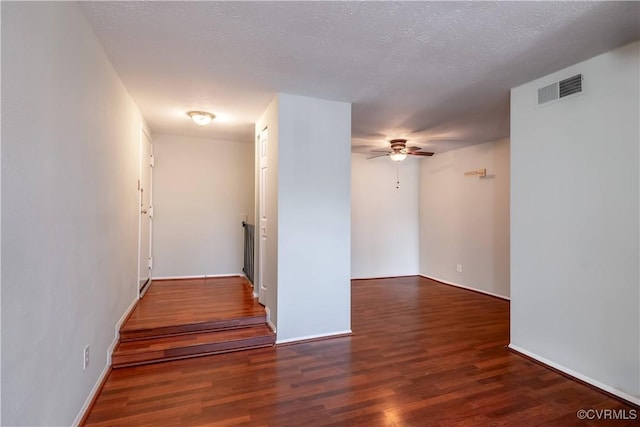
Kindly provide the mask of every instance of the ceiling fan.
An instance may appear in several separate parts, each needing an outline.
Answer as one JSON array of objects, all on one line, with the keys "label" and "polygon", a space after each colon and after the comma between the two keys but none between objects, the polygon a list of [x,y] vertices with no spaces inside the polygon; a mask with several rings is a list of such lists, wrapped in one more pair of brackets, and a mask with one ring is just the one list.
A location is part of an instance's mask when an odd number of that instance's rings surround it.
[{"label": "ceiling fan", "polygon": [[432,152],[423,152],[420,147],[406,147],[407,139],[393,139],[389,141],[390,145],[391,151],[385,150],[371,150],[371,152],[376,153],[385,153],[383,154],[377,154],[367,158],[370,159],[384,156],[388,156],[394,161],[399,162],[405,159],[408,155],[421,156],[432,156],[435,154]]}]

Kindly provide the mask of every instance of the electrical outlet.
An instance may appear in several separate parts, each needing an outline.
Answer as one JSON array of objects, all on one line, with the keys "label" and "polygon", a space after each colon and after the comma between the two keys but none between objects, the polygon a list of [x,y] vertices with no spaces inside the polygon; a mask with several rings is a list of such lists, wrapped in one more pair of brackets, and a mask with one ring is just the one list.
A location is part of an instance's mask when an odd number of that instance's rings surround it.
[{"label": "electrical outlet", "polygon": [[88,345],[84,348],[83,357],[84,355],[83,362],[83,369],[86,370],[89,364],[90,348],[90,346]]},{"label": "electrical outlet", "polygon": [[462,266],[461,264],[457,264],[456,269],[458,273],[462,273]]}]

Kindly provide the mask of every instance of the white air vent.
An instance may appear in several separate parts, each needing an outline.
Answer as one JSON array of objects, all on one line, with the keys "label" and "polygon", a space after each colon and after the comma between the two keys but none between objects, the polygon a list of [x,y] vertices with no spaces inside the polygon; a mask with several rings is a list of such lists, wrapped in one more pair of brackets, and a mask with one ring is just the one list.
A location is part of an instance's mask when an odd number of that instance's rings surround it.
[{"label": "white air vent", "polygon": [[558,84],[557,82],[538,89],[538,105],[539,105],[559,99],[558,88]]},{"label": "white air vent", "polygon": [[559,97],[562,98],[574,94],[582,92],[582,74],[579,74],[572,77],[563,80],[559,82]]},{"label": "white air vent", "polygon": [[582,85],[583,75],[581,74],[576,75],[558,82],[553,83],[544,87],[538,89],[537,96],[537,105],[541,105],[552,102],[571,95],[577,94],[582,92]]}]

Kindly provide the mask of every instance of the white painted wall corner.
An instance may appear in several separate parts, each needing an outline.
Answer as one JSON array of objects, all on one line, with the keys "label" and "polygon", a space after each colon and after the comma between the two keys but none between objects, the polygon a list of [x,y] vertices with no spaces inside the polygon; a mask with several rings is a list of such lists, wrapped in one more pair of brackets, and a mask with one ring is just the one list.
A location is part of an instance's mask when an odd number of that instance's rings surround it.
[{"label": "white painted wall corner", "polygon": [[439,282],[443,284],[469,290],[480,293],[499,298],[505,300],[510,301],[510,297],[487,291],[476,288],[463,285],[453,282],[449,281],[439,278],[420,274],[421,277]]},{"label": "white painted wall corner", "polygon": [[589,384],[597,388],[621,398],[636,405],[640,405],[640,397],[631,395],[615,388],[605,384],[564,366],[547,359],[513,344],[509,344],[508,347],[516,352],[520,353],[538,361],[543,364],[562,372],[572,377]]}]

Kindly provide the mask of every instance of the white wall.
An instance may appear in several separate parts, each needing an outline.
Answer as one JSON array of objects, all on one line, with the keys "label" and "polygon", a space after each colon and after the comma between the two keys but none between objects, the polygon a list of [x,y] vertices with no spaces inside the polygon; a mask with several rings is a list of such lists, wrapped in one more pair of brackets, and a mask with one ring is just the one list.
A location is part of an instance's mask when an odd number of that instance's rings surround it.
[{"label": "white wall", "polygon": [[[511,274],[512,294],[511,317],[511,346],[640,404],[639,232],[640,44],[634,43],[599,56],[513,89],[511,93],[512,196],[511,205]],[[536,108],[536,89],[578,73],[584,73],[584,94]]]},{"label": "white wall", "polygon": [[[390,277],[394,276],[417,275],[419,271],[419,216],[418,212],[419,186],[419,173],[421,161],[430,159],[418,159],[408,158],[399,163],[393,162],[387,156],[367,160],[368,155],[352,154],[351,161],[351,241],[351,278]],[[399,170],[400,186],[395,188]]]},{"label": "white wall", "polygon": [[278,342],[350,332],[350,235],[350,186],[351,104],[284,94],[279,95],[278,189]]},{"label": "white wall", "polygon": [[[2,362],[2,348],[1,344],[2,340],[2,335],[0,332],[0,427],[2,424],[2,368],[1,370]],[[1,207],[2,203],[1,190],[2,186],[1,183],[2,181],[1,176],[2,174],[0,172],[0,223],[1,225],[2,211]],[[1,313],[2,301],[1,294],[2,296],[1,287],[0,288],[0,331],[2,331],[2,317]],[[1,243],[0,245],[0,285],[2,284],[1,276],[2,256]],[[2,155],[1,142],[2,138],[0,137],[0,171],[1,169],[2,159]],[[1,24],[2,8],[0,4],[0,26]],[[1,62],[1,54],[0,57],[0,81],[1,79],[1,69],[2,71]],[[0,225],[0,243],[1,241],[1,232],[2,228]],[[0,105],[0,117],[2,117],[1,112],[1,102]],[[0,121],[0,136],[1,132],[1,119]],[[2,37],[0,33],[0,45]]]},{"label": "white wall", "polygon": [[351,104],[283,94],[279,94],[256,124],[256,136],[267,126],[269,134],[268,151],[267,207],[268,223],[267,253],[264,276],[268,286],[266,300],[272,322],[277,326],[277,342],[284,342],[350,332],[350,185]]},{"label": "white wall", "polygon": [[153,140],[155,161],[153,183],[154,213],[153,225],[154,229],[153,238],[154,278],[232,274],[242,274],[243,262],[243,230],[241,223],[243,213],[253,223],[254,199],[253,141],[221,141],[181,136],[153,134]]},{"label": "white wall", "polygon": [[[420,273],[425,276],[504,297],[509,297],[509,140],[502,140],[440,153],[422,161],[420,176]],[[487,177],[465,176],[465,172],[479,169],[487,169]],[[459,263],[462,267],[462,272],[456,271]]]},{"label": "white wall", "polygon": [[[142,118],[104,53],[90,26],[75,3],[2,3],[2,268],[2,425],[71,425],[106,366],[108,348],[114,339],[114,326],[137,296],[138,196],[137,190],[139,141]],[[83,371],[83,347],[88,344],[90,348],[90,365]]]}]

